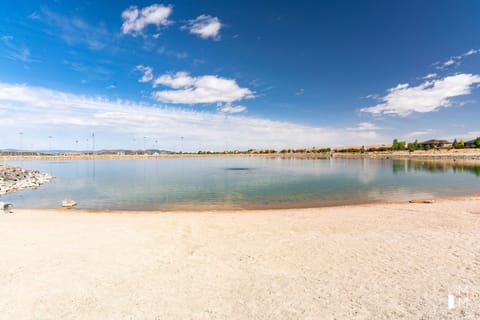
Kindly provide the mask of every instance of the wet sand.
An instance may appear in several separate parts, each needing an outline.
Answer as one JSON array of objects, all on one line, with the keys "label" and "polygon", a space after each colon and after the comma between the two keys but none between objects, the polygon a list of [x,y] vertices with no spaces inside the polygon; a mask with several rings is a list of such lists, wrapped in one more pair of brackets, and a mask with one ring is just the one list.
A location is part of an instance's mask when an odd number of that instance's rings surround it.
[{"label": "wet sand", "polygon": [[[17,210],[12,214],[0,214],[0,319],[401,319],[480,319],[480,197],[469,197],[464,199],[437,201],[431,204],[419,203],[380,204],[313,209],[299,209],[233,212],[179,212],[165,213],[143,212],[105,213],[70,210]],[[448,308],[449,294],[453,308]]]}]

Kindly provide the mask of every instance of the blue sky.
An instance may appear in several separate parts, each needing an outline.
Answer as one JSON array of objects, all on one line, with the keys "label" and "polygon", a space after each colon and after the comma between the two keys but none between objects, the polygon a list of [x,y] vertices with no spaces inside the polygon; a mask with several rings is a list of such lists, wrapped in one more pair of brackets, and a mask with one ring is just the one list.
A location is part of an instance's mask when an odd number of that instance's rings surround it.
[{"label": "blue sky", "polygon": [[480,113],[480,1],[172,1],[168,2],[122,1],[59,1],[3,1],[0,5],[0,94],[0,148],[46,149],[51,148],[91,149],[91,133],[95,132],[97,148],[156,148],[174,150],[209,150],[386,144],[396,137],[409,141],[433,138],[470,139],[480,135],[478,120]]}]

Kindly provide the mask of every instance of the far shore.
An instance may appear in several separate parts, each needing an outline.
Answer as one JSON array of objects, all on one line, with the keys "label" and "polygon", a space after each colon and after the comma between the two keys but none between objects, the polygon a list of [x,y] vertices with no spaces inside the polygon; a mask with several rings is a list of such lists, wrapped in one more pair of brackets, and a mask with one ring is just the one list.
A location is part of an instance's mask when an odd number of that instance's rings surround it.
[{"label": "far shore", "polygon": [[0,243],[2,275],[0,281],[0,319],[280,319],[478,319],[480,315],[480,280],[478,273],[480,266],[480,195],[458,199],[439,199],[432,203],[401,203],[360,205],[328,208],[249,211],[181,212],[114,212],[20,209],[11,214],[0,214]]},{"label": "far shore", "polygon": [[347,158],[400,159],[439,160],[467,160],[480,161],[480,149],[476,148],[467,149],[434,149],[426,151],[421,150],[411,151],[368,151],[363,153],[359,152],[325,152],[317,153],[313,152],[301,153],[282,153],[278,152],[274,153],[200,153],[140,153],[134,154],[112,153],[76,153],[54,154],[37,154],[27,153],[20,155],[4,154],[0,153],[0,161],[43,160],[53,160],[57,161],[66,160],[84,160],[99,159],[103,160],[132,159],[182,158],[201,157],[247,157],[311,159]]}]

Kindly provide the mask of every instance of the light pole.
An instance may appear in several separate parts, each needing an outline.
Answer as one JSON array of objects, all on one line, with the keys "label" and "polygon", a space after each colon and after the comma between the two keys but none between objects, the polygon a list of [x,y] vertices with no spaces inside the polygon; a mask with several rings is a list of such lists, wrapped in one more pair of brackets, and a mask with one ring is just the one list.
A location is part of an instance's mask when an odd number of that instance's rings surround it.
[{"label": "light pole", "polygon": [[20,152],[23,148],[23,132],[20,132],[18,133],[20,137]]},{"label": "light pole", "polygon": [[52,139],[53,137],[52,136],[48,136],[49,142],[49,152],[52,153]]}]

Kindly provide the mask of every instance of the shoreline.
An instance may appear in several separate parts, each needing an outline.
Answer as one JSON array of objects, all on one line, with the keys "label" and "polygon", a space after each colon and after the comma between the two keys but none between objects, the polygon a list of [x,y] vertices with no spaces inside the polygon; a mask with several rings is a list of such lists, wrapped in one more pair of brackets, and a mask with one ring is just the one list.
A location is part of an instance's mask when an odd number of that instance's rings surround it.
[{"label": "shoreline", "polygon": [[252,208],[254,209],[236,208],[208,209],[192,209],[164,210],[154,209],[150,210],[138,209],[83,209],[55,207],[51,208],[13,208],[12,212],[36,211],[40,212],[45,211],[59,213],[84,214],[133,214],[131,215],[146,214],[158,215],[165,214],[183,214],[210,213],[222,215],[223,214],[237,214],[250,213],[263,214],[280,213],[290,211],[302,212],[315,211],[344,208],[348,209],[380,207],[392,205],[428,205],[436,203],[447,203],[461,201],[480,201],[480,193],[467,194],[469,195],[440,197],[418,198],[407,200],[386,201],[332,205],[305,207],[266,208]]},{"label": "shoreline", "polygon": [[[320,313],[324,318],[351,319],[389,319],[393,318],[418,319],[477,319],[480,315],[480,279],[477,274],[480,263],[480,197],[460,200],[440,201],[429,204],[401,203],[322,208],[275,210],[263,215],[261,211],[243,212],[173,212],[154,214],[148,212],[117,214],[73,214],[65,210],[41,210],[23,209],[13,214],[0,214],[1,251],[0,304],[0,319],[66,318],[71,319],[158,319],[316,319]],[[455,308],[448,308],[449,295],[455,297]]]}]

